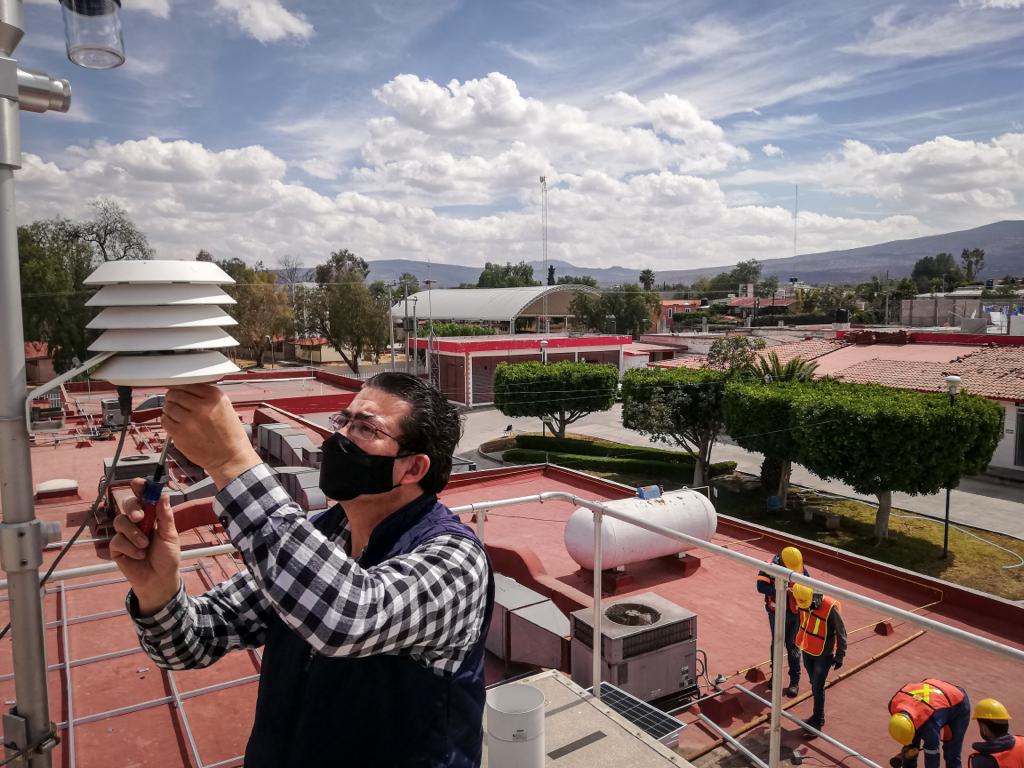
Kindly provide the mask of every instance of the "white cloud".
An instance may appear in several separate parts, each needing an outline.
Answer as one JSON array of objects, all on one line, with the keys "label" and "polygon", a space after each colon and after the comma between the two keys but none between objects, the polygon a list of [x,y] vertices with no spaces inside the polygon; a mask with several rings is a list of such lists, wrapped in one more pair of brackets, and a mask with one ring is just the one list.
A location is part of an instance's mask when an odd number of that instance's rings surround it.
[{"label": "white cloud", "polygon": [[[1020,216],[1017,202],[1024,193],[1024,133],[1010,133],[982,143],[939,137],[895,153],[847,140],[834,153],[803,164],[787,160],[776,143],[757,142],[761,154],[778,159],[757,170],[742,167],[751,157],[716,124],[675,93],[645,99],[620,91],[595,112],[527,96],[507,77],[494,73],[482,79],[441,85],[409,75],[398,76],[377,90],[378,105],[374,114],[332,125],[332,114],[311,118],[277,134],[296,146],[333,131],[340,143],[315,144],[314,151],[288,160],[261,145],[214,151],[197,142],[148,139],[75,145],[50,158],[26,155],[18,189],[21,221],[56,215],[85,217],[89,200],[114,194],[145,231],[161,256],[189,257],[203,247],[220,256],[272,263],[283,253],[298,254],[307,265],[322,261],[329,252],[343,246],[369,259],[401,257],[468,264],[533,257],[539,253],[538,175],[548,176],[550,254],[582,265],[609,266],[629,259],[662,269],[706,266],[729,260],[789,256],[792,248],[792,217],[787,205],[771,204],[767,184],[796,183],[824,193],[813,200],[856,194],[858,208],[877,207],[869,217],[809,209],[800,216],[800,251],[828,250],[928,234]],[[335,179],[339,192],[299,182],[304,176]]]},{"label": "white cloud", "polygon": [[1024,0],[960,0],[960,7],[977,7],[989,9],[1015,9],[1024,8]]},{"label": "white cloud", "polygon": [[673,67],[684,62],[718,55],[737,47],[743,40],[743,36],[737,28],[727,23],[711,19],[701,19],[684,33],[674,34],[657,44],[645,47],[643,51],[644,57],[655,62],[664,68]]},{"label": "white cloud", "polygon": [[912,146],[901,152],[879,151],[860,141],[846,140],[839,153],[818,162],[777,167],[770,169],[741,171],[729,180],[729,184],[744,185],[777,182],[809,184],[818,189],[832,193],[867,196],[930,220],[948,230],[960,225],[971,226],[1004,218],[1020,218],[1020,210],[1017,201],[1024,193],[1024,133],[1008,133],[986,142],[965,141],[943,136]]},{"label": "white cloud", "polygon": [[[976,14],[957,9],[944,14],[923,13],[915,16],[907,15],[901,7],[893,7],[873,17],[871,29],[865,37],[857,43],[842,47],[842,51],[875,57],[896,57],[919,58],[938,57],[984,45],[1011,40],[1024,32],[1024,19],[1010,20],[994,14]],[[987,3],[1019,3],[1023,0],[986,0]],[[1013,7],[1008,4],[997,7]]]},{"label": "white cloud", "polygon": [[216,8],[237,23],[242,30],[261,43],[276,42],[290,38],[305,40],[313,36],[314,28],[302,13],[287,11],[278,0],[215,0]]}]

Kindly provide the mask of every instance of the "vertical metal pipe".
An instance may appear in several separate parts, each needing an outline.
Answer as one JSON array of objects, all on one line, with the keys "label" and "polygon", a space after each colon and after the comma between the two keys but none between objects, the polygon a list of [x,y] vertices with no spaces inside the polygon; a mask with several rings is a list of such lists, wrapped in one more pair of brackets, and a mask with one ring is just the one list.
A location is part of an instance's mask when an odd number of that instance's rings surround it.
[{"label": "vertical metal pipe", "polygon": [[478,538],[481,544],[485,544],[485,523],[486,511],[484,510],[474,511],[476,517]]},{"label": "vertical metal pipe", "polygon": [[601,602],[602,598],[601,568],[602,562],[602,524],[603,516],[601,510],[594,510],[594,555],[593,578],[593,616],[592,645],[592,689],[594,697],[600,700],[601,694],[600,690],[602,654],[603,647]]},{"label": "vertical metal pipe", "polygon": [[394,321],[392,309],[393,305],[392,293],[390,284],[387,285],[388,295],[388,306],[387,315],[389,331],[391,366],[392,371],[396,371],[395,339],[394,341]]},{"label": "vertical metal pipe", "polygon": [[788,611],[787,579],[782,576],[774,576],[775,592],[775,608],[773,630],[772,678],[769,759],[769,768],[779,768],[781,753],[781,721],[785,646],[785,623]]},{"label": "vertical metal pipe", "polygon": [[69,768],[74,768],[76,764],[74,722],[73,695],[71,675],[72,664],[69,639],[69,623],[65,585],[63,580],[60,585],[60,592],[61,626],[63,646],[65,661],[63,670],[65,678],[67,718],[67,733],[66,737],[68,753],[68,764]]},{"label": "vertical metal pipe", "polygon": [[[24,413],[27,391],[25,374],[24,341],[15,201],[14,173],[12,166],[0,166],[0,328],[4,329],[0,337],[0,502],[3,506],[3,524],[27,523],[35,519],[29,439]],[[48,732],[50,724],[44,634],[44,620],[39,587],[39,573],[37,567],[9,573],[8,578],[17,710],[28,722],[28,742],[35,742]],[[12,120],[3,119],[0,125],[0,143],[7,145],[19,123],[16,104]],[[50,755],[47,751],[32,758],[29,764],[34,768],[50,768]]]}]

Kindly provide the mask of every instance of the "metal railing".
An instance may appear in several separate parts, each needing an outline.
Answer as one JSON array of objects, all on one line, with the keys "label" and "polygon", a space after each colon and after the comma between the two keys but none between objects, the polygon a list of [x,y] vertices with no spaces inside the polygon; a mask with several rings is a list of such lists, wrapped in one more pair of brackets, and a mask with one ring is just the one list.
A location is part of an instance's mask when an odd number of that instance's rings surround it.
[{"label": "metal railing", "polygon": [[[1024,663],[1024,651],[994,641],[821,580],[808,577],[780,565],[771,564],[610,507],[605,503],[592,501],[567,492],[557,491],[521,497],[470,504],[451,508],[452,513],[476,513],[478,536],[483,542],[485,511],[492,509],[548,501],[565,501],[590,510],[594,517],[593,623],[596,632],[602,625],[601,601],[602,521],[607,516],[721,556],[766,573],[773,578],[777,594],[784,594],[789,583],[799,583],[811,587],[816,591],[839,597],[984,650],[996,653],[1020,663]],[[783,674],[772,674],[770,740],[768,768],[776,768],[780,765]],[[785,640],[785,610],[776,610],[774,619],[773,668],[782,671]],[[601,654],[596,651],[599,645],[595,640],[592,676],[594,697],[600,699]]]},{"label": "metal railing", "polygon": [[[485,512],[492,509],[552,501],[563,501],[590,510],[594,517],[593,624],[596,629],[602,626],[602,591],[601,582],[602,542],[602,521],[605,516],[631,524],[643,529],[721,556],[767,574],[773,578],[777,594],[784,594],[788,583],[805,584],[817,591],[840,597],[927,630],[931,630],[980,649],[998,654],[1019,663],[1024,663],[1024,651],[980,636],[821,580],[808,577],[782,566],[764,562],[755,558],[651,522],[643,518],[612,508],[606,503],[589,500],[568,492],[554,491],[525,496],[469,504],[450,508],[454,514],[476,514],[478,538],[485,540]],[[783,675],[775,673],[772,677],[770,729],[769,768],[780,766]],[[773,665],[775,670],[783,670],[785,639],[785,611],[776,610],[774,624]],[[111,562],[70,569],[53,573],[53,580],[73,578],[116,570],[116,565]],[[229,553],[235,549],[231,544],[227,544],[182,551],[183,560]],[[600,700],[601,655],[597,650],[600,643],[594,642],[592,677],[594,698]],[[0,588],[6,587],[6,581],[1,581]]]}]

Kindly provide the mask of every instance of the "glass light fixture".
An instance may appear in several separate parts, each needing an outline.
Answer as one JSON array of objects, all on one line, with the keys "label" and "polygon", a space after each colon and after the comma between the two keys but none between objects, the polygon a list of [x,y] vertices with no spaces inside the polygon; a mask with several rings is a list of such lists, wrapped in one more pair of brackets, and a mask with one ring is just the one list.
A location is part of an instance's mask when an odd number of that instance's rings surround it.
[{"label": "glass light fixture", "polygon": [[124,63],[125,55],[120,16],[121,0],[60,0],[65,26],[67,55],[71,61],[79,66],[90,69],[112,69]]}]

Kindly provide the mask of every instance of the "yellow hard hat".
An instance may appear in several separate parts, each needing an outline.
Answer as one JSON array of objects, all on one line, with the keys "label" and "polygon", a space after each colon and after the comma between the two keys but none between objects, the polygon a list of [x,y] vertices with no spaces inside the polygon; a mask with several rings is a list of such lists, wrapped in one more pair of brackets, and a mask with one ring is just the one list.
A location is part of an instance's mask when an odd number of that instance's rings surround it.
[{"label": "yellow hard hat", "polygon": [[908,745],[913,741],[916,731],[916,729],[910,717],[901,711],[889,717],[888,730],[890,736],[896,741],[902,745]]},{"label": "yellow hard hat", "polygon": [[781,550],[781,559],[783,564],[792,571],[802,572],[803,568],[803,560],[800,550],[792,546],[788,546]]},{"label": "yellow hard hat", "polygon": [[981,700],[976,704],[972,719],[996,720],[1009,721],[1011,718],[1005,706],[997,700],[990,698],[986,698]]},{"label": "yellow hard hat", "polygon": [[807,609],[811,604],[814,592],[812,588],[802,584],[794,584],[792,587],[792,593],[797,604],[800,608]]}]

